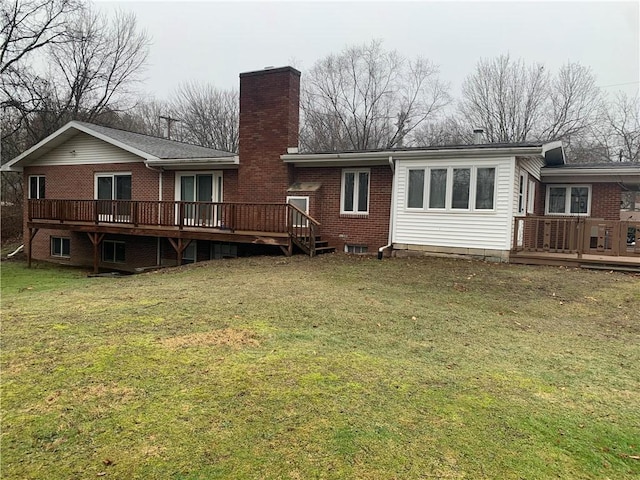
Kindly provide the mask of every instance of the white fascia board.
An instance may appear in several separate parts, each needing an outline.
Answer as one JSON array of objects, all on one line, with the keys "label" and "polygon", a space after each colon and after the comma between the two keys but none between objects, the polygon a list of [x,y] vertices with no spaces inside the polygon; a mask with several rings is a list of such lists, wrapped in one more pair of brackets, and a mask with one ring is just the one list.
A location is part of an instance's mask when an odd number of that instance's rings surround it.
[{"label": "white fascia board", "polygon": [[237,155],[230,157],[220,157],[200,158],[178,159],[159,159],[147,160],[145,163],[150,166],[184,167],[193,166],[205,166],[209,165],[214,166],[234,166],[239,165],[239,158]]},{"label": "white fascia board", "polygon": [[315,154],[286,154],[280,156],[284,163],[292,163],[302,166],[333,166],[346,164],[352,162],[363,163],[367,162],[384,164],[388,162],[389,155],[398,161],[408,159],[431,159],[454,158],[477,158],[501,156],[506,157],[517,155],[542,155],[542,147],[515,147],[511,148],[481,148],[459,149],[425,150],[368,152],[337,153]]},{"label": "white fascia board", "polygon": [[550,168],[542,168],[541,171],[542,178],[561,177],[600,176],[604,175],[609,176],[636,176],[640,175],[640,164],[636,167],[632,166],[622,168],[577,168],[565,167],[560,169]]},{"label": "white fascia board", "polygon": [[549,142],[542,145],[542,154],[544,155],[547,151],[563,147],[563,142],[559,140],[557,141]]}]

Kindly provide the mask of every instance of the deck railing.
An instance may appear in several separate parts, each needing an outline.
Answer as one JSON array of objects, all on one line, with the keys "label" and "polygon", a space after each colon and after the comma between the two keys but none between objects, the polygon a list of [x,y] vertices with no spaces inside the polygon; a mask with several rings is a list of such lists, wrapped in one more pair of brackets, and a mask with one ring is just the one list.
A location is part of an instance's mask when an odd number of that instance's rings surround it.
[{"label": "deck railing", "polygon": [[28,221],[44,220],[65,223],[125,224],[129,226],[165,227],[213,229],[231,231],[244,231],[278,233],[289,233],[302,238],[308,229],[315,229],[319,224],[305,213],[290,204],[264,203],[223,203],[164,201],[93,200],[30,199],[28,205]]},{"label": "deck railing", "polygon": [[583,254],[589,254],[615,256],[640,256],[640,222],[603,220],[585,217],[563,217],[528,216],[524,217],[515,217],[513,243],[513,251],[518,252],[537,252]]}]

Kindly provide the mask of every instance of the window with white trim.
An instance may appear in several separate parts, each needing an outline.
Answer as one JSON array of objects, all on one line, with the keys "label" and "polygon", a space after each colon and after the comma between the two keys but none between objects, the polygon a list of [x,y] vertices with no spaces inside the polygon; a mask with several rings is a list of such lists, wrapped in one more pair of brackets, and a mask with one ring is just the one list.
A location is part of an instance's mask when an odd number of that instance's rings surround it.
[{"label": "window with white trim", "polygon": [[70,238],[64,237],[50,237],[51,243],[51,257],[61,257],[66,258],[70,257]]},{"label": "window with white trim", "polygon": [[132,178],[131,173],[96,173],[95,178],[95,198],[101,200],[131,200],[131,192]]},{"label": "window with white trim", "polygon": [[370,173],[370,169],[350,169],[342,171],[341,206],[341,214],[368,214],[369,193]]},{"label": "window with white trim", "polygon": [[591,192],[591,185],[551,185],[547,187],[546,198],[545,214],[550,215],[576,215],[587,216],[590,214]]},{"label": "window with white trim", "polygon": [[36,176],[29,176],[29,199],[45,199],[45,176],[38,175]]},{"label": "window with white trim", "polygon": [[519,175],[518,196],[518,214],[523,215],[525,212],[526,186],[526,177],[524,172]]},{"label": "window with white trim", "polygon": [[104,240],[102,243],[102,261],[110,263],[125,263],[125,242],[118,241]]},{"label": "window with white trim", "polygon": [[426,169],[408,169],[408,179],[406,205],[407,209],[425,209],[425,197],[427,200],[427,210],[454,210],[477,211],[493,210],[495,206],[495,189],[496,167],[435,167]]},{"label": "window with white trim", "polygon": [[536,185],[535,181],[530,179],[528,183],[527,196],[527,205],[526,214],[533,214],[535,210],[535,197]]}]

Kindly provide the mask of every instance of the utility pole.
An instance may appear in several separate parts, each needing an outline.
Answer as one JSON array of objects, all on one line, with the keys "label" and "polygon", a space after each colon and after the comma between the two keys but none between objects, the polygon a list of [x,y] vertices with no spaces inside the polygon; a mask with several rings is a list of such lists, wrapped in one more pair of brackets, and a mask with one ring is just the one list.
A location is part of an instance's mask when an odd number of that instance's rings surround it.
[{"label": "utility pole", "polygon": [[167,125],[167,132],[166,137],[167,139],[171,139],[171,129],[172,123],[175,123],[180,122],[180,119],[169,117],[171,116],[161,116],[163,115],[159,116],[159,119],[164,120],[166,121]]}]

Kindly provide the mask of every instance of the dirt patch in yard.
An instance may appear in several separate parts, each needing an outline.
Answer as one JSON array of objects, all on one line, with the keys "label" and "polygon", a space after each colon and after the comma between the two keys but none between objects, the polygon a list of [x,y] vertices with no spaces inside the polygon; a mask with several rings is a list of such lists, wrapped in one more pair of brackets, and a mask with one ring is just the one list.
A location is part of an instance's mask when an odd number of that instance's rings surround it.
[{"label": "dirt patch in yard", "polygon": [[225,328],[227,329],[216,330],[175,337],[167,338],[160,341],[166,347],[174,349],[187,347],[206,346],[229,346],[235,348],[239,348],[247,346],[260,346],[254,333],[248,330]]}]

